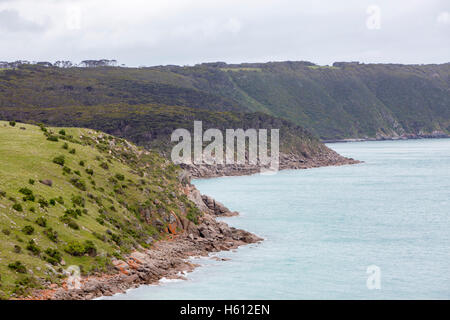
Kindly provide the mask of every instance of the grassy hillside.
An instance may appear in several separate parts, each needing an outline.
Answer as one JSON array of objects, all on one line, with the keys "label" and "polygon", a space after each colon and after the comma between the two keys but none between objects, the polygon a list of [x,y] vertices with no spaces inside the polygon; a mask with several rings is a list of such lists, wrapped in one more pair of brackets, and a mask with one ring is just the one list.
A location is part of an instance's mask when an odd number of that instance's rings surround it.
[{"label": "grassy hillside", "polygon": [[305,62],[278,62],[274,63],[229,65],[222,63],[203,64],[192,67],[164,66],[138,69],[128,68],[78,68],[64,69],[23,66],[15,70],[4,70],[0,72],[0,114],[5,119],[13,119],[15,112],[25,117],[29,111],[34,116],[41,108],[79,106],[92,107],[111,104],[136,105],[181,106],[212,111],[261,112],[286,119],[305,128],[322,139],[332,139],[430,133],[434,131],[450,133],[450,64],[434,65],[359,64],[339,63],[332,67],[324,67]]},{"label": "grassy hillside", "polygon": [[182,192],[177,177],[179,169],[157,154],[135,146],[127,141],[91,129],[71,128],[48,128],[19,123],[0,121],[0,298],[6,298],[19,295],[26,295],[29,289],[60,282],[65,276],[64,269],[71,265],[80,266],[83,274],[90,274],[98,271],[107,272],[111,267],[110,261],[140,246],[149,248],[155,240],[166,237],[168,230],[173,230],[171,224],[182,215],[195,222],[200,212]]}]

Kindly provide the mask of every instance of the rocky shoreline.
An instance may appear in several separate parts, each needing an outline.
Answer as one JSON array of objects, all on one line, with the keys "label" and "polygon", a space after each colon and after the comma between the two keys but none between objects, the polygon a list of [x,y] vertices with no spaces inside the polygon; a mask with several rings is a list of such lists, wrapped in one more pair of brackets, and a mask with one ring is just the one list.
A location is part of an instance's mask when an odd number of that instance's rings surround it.
[{"label": "rocky shoreline", "polygon": [[337,139],[323,140],[320,142],[327,143],[331,143],[352,142],[375,141],[390,141],[407,140],[430,139],[435,139],[450,138],[450,135],[447,134],[441,131],[436,131],[428,134],[422,133],[424,134],[405,134],[392,136],[386,135],[378,135],[372,138],[367,137],[365,138],[357,138]]},{"label": "rocky shoreline", "polygon": [[263,239],[249,232],[229,226],[225,223],[216,220],[216,216],[230,216],[239,214],[229,210],[222,204],[207,196],[202,196],[198,190],[192,185],[186,185],[184,190],[187,195],[204,213],[197,225],[184,218],[177,219],[176,226],[173,230],[182,230],[178,233],[172,231],[168,239],[159,241],[150,249],[142,249],[133,252],[123,260],[113,260],[113,264],[116,271],[113,273],[81,278],[79,284],[74,289],[72,284],[65,281],[61,287],[54,285],[50,288],[34,292],[32,300],[88,300],[104,296],[110,296],[146,284],[155,284],[163,278],[172,279],[185,279],[183,274],[191,271],[198,266],[188,261],[189,258],[199,256],[208,256],[210,253],[235,249],[240,246],[259,242]]},{"label": "rocky shoreline", "polygon": [[[216,217],[226,217],[238,215],[238,212],[232,212],[221,203],[206,195],[202,195],[190,182],[191,177],[198,178],[225,176],[247,175],[260,172],[260,168],[256,166],[242,165],[244,166],[197,166],[185,167],[186,171],[179,177],[184,186],[184,192],[190,200],[194,202],[204,214],[197,225],[183,217],[177,218],[173,226],[169,226],[169,237],[158,242],[150,249],[141,248],[131,253],[123,260],[113,260],[115,272],[81,278],[76,288],[71,288],[71,284],[66,281],[60,286],[54,285],[50,288],[33,292],[32,300],[87,300],[123,293],[127,290],[147,284],[155,284],[163,278],[172,279],[185,279],[184,273],[193,271],[197,265],[191,263],[188,259],[197,256],[208,256],[210,253],[235,249],[240,246],[259,242],[263,239],[247,231],[228,226],[225,222],[216,221]],[[313,159],[306,159],[296,155],[280,154],[280,169],[304,169],[325,166],[336,166],[360,163],[360,161],[343,157],[331,150],[327,155]]]},{"label": "rocky shoreline", "polygon": [[[361,163],[362,162],[351,158],[347,158],[340,155],[333,150],[329,150],[327,153],[315,158],[308,158],[295,154],[290,154],[280,153],[279,164],[279,170],[296,169],[305,169],[328,166],[337,166]],[[207,178],[227,176],[238,176],[255,174],[261,172],[261,167],[257,165],[248,165],[250,164],[239,165],[235,164],[231,165],[185,165],[187,164],[181,166],[190,173],[191,177],[196,178]]]}]

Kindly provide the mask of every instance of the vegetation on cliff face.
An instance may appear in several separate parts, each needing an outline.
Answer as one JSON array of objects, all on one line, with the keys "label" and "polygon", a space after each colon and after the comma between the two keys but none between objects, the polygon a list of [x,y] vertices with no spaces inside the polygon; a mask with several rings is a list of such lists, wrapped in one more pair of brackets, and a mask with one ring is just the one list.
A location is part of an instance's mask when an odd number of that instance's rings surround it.
[{"label": "vegetation on cliff face", "polygon": [[164,66],[138,69],[109,67],[88,69],[82,68],[61,69],[52,67],[22,66],[14,70],[4,70],[0,72],[0,115],[5,119],[11,120],[31,118],[28,114],[39,115],[39,108],[78,106],[93,108],[100,105],[122,104],[124,108],[131,105],[181,106],[212,111],[261,112],[286,119],[300,125],[322,139],[358,138],[410,134],[424,134],[436,131],[450,134],[450,98],[449,87],[450,64],[434,65],[411,65],[336,63],[333,67],[324,67],[305,62],[273,62],[275,63],[229,65],[222,63],[209,63],[190,67]]},{"label": "vegetation on cliff face", "polygon": [[164,155],[169,157],[171,149],[177,142],[171,142],[171,134],[175,129],[184,128],[192,132],[194,121],[202,121],[204,131],[210,128],[217,128],[225,132],[225,129],[251,128],[260,129],[267,129],[270,136],[270,129],[280,129],[280,151],[287,154],[292,153],[305,158],[311,158],[329,152],[328,148],[304,129],[285,120],[262,113],[244,113],[211,111],[178,106],[140,105],[134,106],[119,104],[105,106],[42,108],[36,110],[32,107],[25,113],[11,110],[12,118],[21,120],[32,119],[38,119],[51,124],[62,126],[72,126],[92,128],[130,140],[137,144],[158,151]]},{"label": "vegetation on cliff face", "polygon": [[13,122],[0,121],[0,298],[26,295],[30,289],[57,283],[67,276],[65,269],[71,265],[79,266],[83,275],[111,271],[111,258],[118,258],[136,248],[151,247],[153,242],[167,236],[168,232],[174,232],[173,222],[183,216],[196,222],[200,212],[184,193],[178,180],[179,169],[156,153],[136,146],[127,141],[92,129],[70,128],[49,128]]}]

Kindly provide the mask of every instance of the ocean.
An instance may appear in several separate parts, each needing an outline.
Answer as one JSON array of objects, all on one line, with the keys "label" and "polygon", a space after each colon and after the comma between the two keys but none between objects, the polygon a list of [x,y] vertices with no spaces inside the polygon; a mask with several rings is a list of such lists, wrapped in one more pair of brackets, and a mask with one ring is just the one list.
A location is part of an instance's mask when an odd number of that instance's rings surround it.
[{"label": "ocean", "polygon": [[194,180],[193,182],[202,193],[210,195],[231,209],[240,212],[240,216],[222,219],[233,226],[250,231],[264,238],[263,242],[214,255],[231,260],[217,261],[209,258],[195,259],[202,266],[187,275],[188,280],[164,280],[158,285],[143,286],[107,299],[450,299],[450,139],[424,139],[420,140],[361,142],[327,144],[331,148],[343,155],[365,161],[361,164],[336,167],[326,167],[304,170],[287,170],[271,176],[258,175]]}]

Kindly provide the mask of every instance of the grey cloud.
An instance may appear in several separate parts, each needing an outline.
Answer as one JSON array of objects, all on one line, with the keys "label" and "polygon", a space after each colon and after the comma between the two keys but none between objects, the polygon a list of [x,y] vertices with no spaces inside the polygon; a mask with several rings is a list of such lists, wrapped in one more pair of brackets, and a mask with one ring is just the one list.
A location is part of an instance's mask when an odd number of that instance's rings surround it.
[{"label": "grey cloud", "polygon": [[22,18],[16,10],[7,9],[0,11],[0,30],[11,32],[19,32],[23,31],[34,32],[39,32],[43,31],[46,27],[44,24],[39,24],[26,19]]},{"label": "grey cloud", "polygon": [[[8,46],[0,48],[1,59],[54,60],[69,59],[75,61],[104,58],[117,60],[130,66],[168,64],[191,64],[210,61],[243,62],[286,60],[307,60],[321,64],[329,64],[335,61],[357,60],[365,62],[424,63],[447,63],[450,46],[448,39],[450,23],[448,0],[397,0],[348,0],[344,1],[324,0],[320,1],[304,0],[242,0],[198,0],[189,2],[178,0],[154,0],[150,1],[138,0],[119,1],[97,0],[43,0],[39,1],[23,0],[17,2],[0,0],[0,30],[0,42],[7,42]],[[369,30],[366,23],[368,5],[377,4],[381,10],[381,29]],[[68,10],[73,6],[80,9],[80,28],[68,28]],[[38,24],[32,21],[42,21],[46,15],[52,17],[52,23]],[[44,34],[27,32],[49,30]],[[25,41],[28,45],[26,49],[22,48]]]}]

